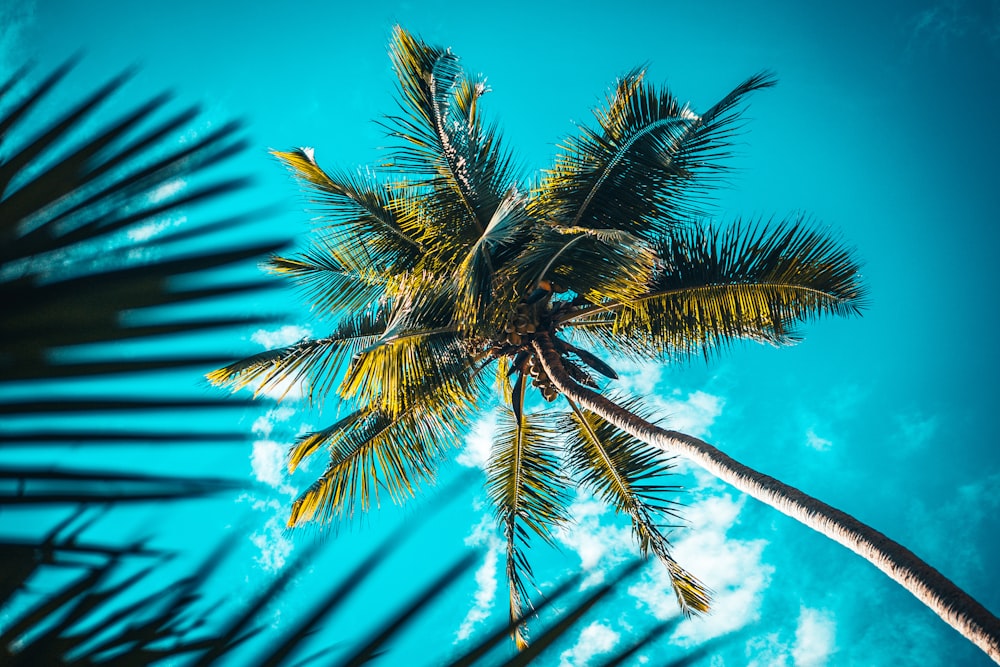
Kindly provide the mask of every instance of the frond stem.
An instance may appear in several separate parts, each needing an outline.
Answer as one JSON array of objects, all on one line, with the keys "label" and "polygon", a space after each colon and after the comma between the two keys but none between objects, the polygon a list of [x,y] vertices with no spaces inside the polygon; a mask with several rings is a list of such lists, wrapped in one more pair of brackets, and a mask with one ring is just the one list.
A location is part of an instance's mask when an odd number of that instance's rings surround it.
[{"label": "frond stem", "polygon": [[822,290],[801,285],[781,283],[721,283],[712,285],[704,285],[693,287],[685,287],[657,292],[626,301],[617,301],[569,312],[555,320],[557,326],[567,325],[580,318],[602,312],[616,311],[624,307],[656,299],[684,293],[697,293],[714,289],[741,286],[752,286],[758,288],[792,288],[816,295],[827,297],[840,302],[846,301]]},{"label": "frond stem", "polygon": [[674,117],[666,119],[660,119],[648,125],[627,140],[623,146],[618,149],[612,159],[603,170],[601,175],[589,192],[580,208],[577,212],[570,226],[577,226],[583,214],[598,191],[610,176],[615,167],[623,160],[626,153],[638,140],[664,125],[675,123],[680,119]]}]

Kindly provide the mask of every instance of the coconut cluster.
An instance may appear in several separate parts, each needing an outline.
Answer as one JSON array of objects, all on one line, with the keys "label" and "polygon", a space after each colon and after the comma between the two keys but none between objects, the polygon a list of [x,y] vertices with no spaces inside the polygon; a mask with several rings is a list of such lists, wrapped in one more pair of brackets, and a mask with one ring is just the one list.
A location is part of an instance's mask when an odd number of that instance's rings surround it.
[{"label": "coconut cluster", "polygon": [[536,332],[538,324],[536,317],[535,309],[530,306],[526,303],[520,303],[516,308],[515,313],[505,328],[505,332],[507,335],[507,340],[510,344],[518,346],[522,345],[527,337]]},{"label": "coconut cluster", "polygon": [[560,394],[550,379],[545,372],[536,356],[532,355],[527,359],[526,366],[528,374],[532,379],[532,386],[538,388],[546,401],[551,402]]}]

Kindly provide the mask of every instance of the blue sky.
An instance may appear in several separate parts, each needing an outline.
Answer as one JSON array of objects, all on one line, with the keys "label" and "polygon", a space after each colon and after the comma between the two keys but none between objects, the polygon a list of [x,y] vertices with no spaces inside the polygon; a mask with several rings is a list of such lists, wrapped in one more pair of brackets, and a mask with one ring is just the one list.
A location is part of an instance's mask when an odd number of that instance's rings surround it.
[{"label": "blue sky", "polygon": [[[394,110],[387,42],[396,22],[433,43],[452,46],[468,69],[486,74],[493,91],[485,100],[529,173],[550,163],[557,142],[584,122],[616,76],[641,63],[696,110],[706,108],[745,77],[764,68],[776,72],[780,85],[753,96],[727,188],[719,192],[716,217],[725,220],[806,213],[857,248],[872,293],[863,318],[809,324],[805,342],[791,349],[740,347],[707,365],[628,368],[620,384],[648,394],[672,427],[704,437],[735,457],[860,518],[918,553],[994,611],[1000,611],[1000,500],[995,408],[1000,361],[996,345],[996,198],[1000,134],[994,119],[1000,95],[1000,1],[768,3],[590,2],[504,3],[478,7],[441,2],[342,5],[336,2],[4,3],[0,67],[34,59],[43,72],[82,49],[86,57],[58,94],[72,100],[130,64],[142,67],[121,98],[124,103],[170,88],[181,104],[200,102],[205,110],[193,133],[238,116],[247,120],[250,145],[237,167],[257,180],[245,206],[279,203],[278,211],[256,224],[261,234],[294,230],[304,241],[309,218],[292,182],[265,151],[312,145],[320,164],[347,168],[377,161],[384,136],[373,120]],[[686,623],[645,653],[651,664],[663,663],[677,648],[743,627],[706,665],[975,665],[989,662],[941,621],[861,559],[693,469],[684,468],[688,527],[674,534],[679,560],[719,592],[715,615]],[[164,536],[193,556],[218,533],[243,530],[226,585],[263,583],[312,537],[281,532],[289,495],[309,477],[280,478],[277,455],[304,426],[323,426],[337,411],[290,402],[229,416],[258,439],[251,449],[220,448],[159,465],[200,472],[237,471],[260,482],[244,496],[209,501],[157,520]],[[407,643],[430,631],[438,648],[505,618],[505,592],[497,588],[496,535],[485,523],[484,493],[473,488],[411,538],[356,607],[367,615],[388,596],[472,544],[485,551],[475,574]],[[650,621],[675,613],[661,572],[652,567],[585,623],[551,659],[553,665],[582,665]],[[578,525],[560,536],[561,552],[536,549],[536,574],[543,585],[582,569],[591,584],[628,557],[627,527],[585,496],[573,504]],[[387,507],[361,528],[343,532],[312,568],[312,578],[336,575],[386,531],[420,513]],[[300,308],[284,329],[248,330],[231,342],[234,356],[323,330]],[[490,421],[456,449],[459,465],[476,468]],[[274,619],[277,624],[307,603],[312,585],[306,582]],[[148,524],[149,516],[135,510],[114,525],[122,533]],[[351,611],[323,636],[349,633]],[[281,309],[292,293],[285,291],[260,307]]]}]

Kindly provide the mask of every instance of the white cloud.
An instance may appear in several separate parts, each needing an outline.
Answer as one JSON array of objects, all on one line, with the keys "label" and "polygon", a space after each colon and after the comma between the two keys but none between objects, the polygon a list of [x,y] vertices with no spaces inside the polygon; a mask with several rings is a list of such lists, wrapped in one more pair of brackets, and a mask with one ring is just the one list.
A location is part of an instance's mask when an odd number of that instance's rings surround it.
[{"label": "white cloud", "polygon": [[276,382],[270,382],[265,387],[261,381],[251,385],[253,391],[255,396],[264,396],[276,401],[284,401],[297,402],[302,400],[306,394],[306,388],[308,383],[306,378],[296,378],[292,376]]},{"label": "white cloud", "polygon": [[830,656],[836,652],[835,636],[836,624],[830,611],[801,607],[796,626],[794,639],[790,641],[785,632],[774,632],[752,638],[746,645],[747,667],[822,667],[828,664]]},{"label": "white cloud", "polygon": [[287,406],[281,406],[270,410],[264,415],[259,416],[254,422],[252,426],[252,431],[256,434],[264,438],[270,436],[276,422],[286,422],[295,414],[295,410]]},{"label": "white cloud", "polygon": [[242,494],[237,502],[250,502],[253,510],[270,515],[264,525],[250,536],[250,541],[261,551],[255,560],[265,571],[273,572],[282,568],[293,549],[293,543],[284,535],[284,525],[288,510],[288,498],[297,495],[298,489],[285,481],[285,467],[287,444],[280,443],[269,438],[276,423],[288,421],[295,413],[293,409],[284,406],[273,408],[253,422],[252,431],[262,439],[254,442],[250,456],[251,466],[255,479],[275,489],[282,497],[262,497],[251,494]]},{"label": "white cloud", "polygon": [[[261,530],[253,533],[250,537],[251,542],[261,551],[255,560],[262,569],[269,572],[274,572],[279,570],[283,567],[294,548],[293,544],[284,534],[284,526],[278,515],[273,515],[264,525]],[[268,503],[268,507],[274,508],[272,504]]]},{"label": "white cloud", "polygon": [[[299,401],[306,395],[307,378],[296,379],[294,375],[277,382],[270,382],[267,387],[262,387],[262,381],[250,385],[255,395],[261,395],[279,401]],[[267,349],[274,349],[292,344],[310,336],[312,330],[295,325],[285,325],[276,330],[258,330],[251,335],[251,340],[261,345]]]},{"label": "white cloud", "polygon": [[580,588],[586,588],[602,583],[608,571],[637,553],[630,527],[602,523],[602,517],[606,514],[615,515],[606,504],[581,491],[569,509],[570,521],[555,530],[556,541],[573,550],[580,559],[580,567],[587,574]]},{"label": "white cloud", "polygon": [[626,392],[644,396],[655,394],[657,385],[662,381],[663,370],[662,365],[653,363],[639,363],[625,359],[615,361],[615,367],[620,375],[616,385]]},{"label": "white cloud", "polygon": [[257,418],[252,425],[252,431],[263,439],[254,442],[250,457],[253,474],[257,480],[275,488],[279,488],[284,492],[294,494],[296,490],[283,486],[286,455],[288,445],[269,439],[276,423],[288,421],[295,413],[295,409],[285,406],[281,406],[272,409]]},{"label": "white cloud", "polygon": [[488,461],[496,427],[497,416],[496,409],[483,414],[466,437],[465,446],[456,459],[459,464],[468,467],[485,468]]},{"label": "white cloud", "polygon": [[496,534],[491,519],[488,515],[484,515],[464,542],[467,546],[487,548],[483,563],[474,575],[477,587],[474,597],[474,605],[470,608],[456,633],[455,644],[470,637],[476,627],[488,618],[493,607],[498,587],[497,568],[502,542]]},{"label": "white cloud", "polygon": [[818,436],[813,428],[808,428],[806,435],[806,445],[811,448],[818,451],[828,451],[832,445],[832,441]]},{"label": "white cloud", "polygon": [[277,489],[282,483],[284,475],[285,447],[272,440],[260,440],[254,442],[250,459],[255,479]]},{"label": "white cloud", "polygon": [[595,621],[582,630],[575,646],[561,653],[559,667],[583,667],[589,664],[590,659],[594,656],[610,652],[619,643],[621,635],[610,627],[599,622]]},{"label": "white cloud", "polygon": [[262,329],[255,332],[251,335],[251,340],[270,350],[292,344],[310,336],[312,332],[307,328],[296,325],[285,325],[276,330],[268,330]]},{"label": "white cloud", "polygon": [[836,624],[830,612],[802,607],[795,635],[795,643],[792,649],[793,664],[797,667],[820,667],[827,664],[829,657],[836,651],[835,634]]},{"label": "white cloud", "polygon": [[994,560],[989,557],[989,550],[983,551],[981,541],[982,535],[995,533],[994,527],[1000,508],[1000,498],[995,491],[1000,485],[1000,473],[994,473],[953,489],[947,498],[935,498],[929,504],[919,500],[913,500],[913,511],[907,515],[909,534],[915,535],[911,543],[920,545],[920,552],[928,562],[949,562],[954,570],[964,572],[967,577],[986,577],[985,581],[990,581],[995,569]]},{"label": "white cloud", "polygon": [[895,417],[898,428],[898,438],[904,447],[911,450],[921,447],[930,441],[936,434],[939,428],[939,419],[937,415],[926,416],[919,413],[907,413]]},{"label": "white cloud", "polygon": [[663,380],[663,366],[655,363],[639,363],[627,360],[616,361],[616,368],[621,376],[616,385],[627,393],[643,396],[647,404],[654,408],[654,417],[665,417],[664,424],[667,428],[699,437],[706,437],[710,432],[710,427],[721,414],[725,402],[723,398],[700,390],[690,392],[684,397],[680,389],[675,389],[666,397],[660,395],[658,388]]},{"label": "white cloud", "polygon": [[700,390],[688,393],[686,398],[682,399],[680,390],[674,390],[672,397],[664,398],[657,396],[652,396],[650,402],[656,409],[656,416],[662,415],[666,417],[664,424],[667,428],[681,432],[701,438],[707,437],[710,433],[710,428],[721,414],[725,403],[723,398]]},{"label": "white cloud", "polygon": [[777,631],[752,638],[745,644],[746,667],[789,667],[789,643],[781,641],[781,635]]},{"label": "white cloud", "polygon": [[[728,493],[705,498],[685,509],[685,517],[691,525],[683,538],[675,542],[672,552],[677,560],[715,592],[711,613],[705,617],[683,620],[674,633],[673,641],[684,646],[694,645],[737,629],[758,619],[762,593],[769,583],[773,567],[762,562],[762,554],[767,542],[763,540],[742,540],[726,539],[727,531],[736,523],[745,499],[734,500]],[[677,616],[678,611],[675,598],[665,567],[655,567],[648,570],[642,580],[629,588],[629,592],[661,621]]]}]

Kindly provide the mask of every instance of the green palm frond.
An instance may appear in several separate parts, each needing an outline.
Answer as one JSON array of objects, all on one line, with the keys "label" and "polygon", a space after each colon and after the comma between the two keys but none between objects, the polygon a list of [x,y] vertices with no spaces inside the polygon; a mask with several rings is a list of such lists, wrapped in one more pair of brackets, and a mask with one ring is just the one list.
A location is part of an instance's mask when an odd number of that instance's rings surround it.
[{"label": "green palm frond", "polygon": [[656,249],[662,265],[648,293],[636,299],[614,301],[597,308],[584,309],[573,323],[590,332],[605,328],[605,336],[619,348],[641,344],[651,354],[707,355],[739,338],[781,344],[795,341],[793,324],[825,315],[857,315],[864,304],[865,290],[860,281],[860,265],[854,254],[834,237],[812,229],[802,219],[775,224],[737,224],[725,227],[701,226],[679,230],[659,242]]},{"label": "green palm frond", "polygon": [[[462,420],[414,406],[395,416],[379,409],[366,409],[353,414],[321,433],[330,449],[330,460],[324,473],[293,502],[288,521],[289,528],[314,520],[323,523],[341,523],[380,505],[380,489],[398,504],[414,496],[419,485],[433,479],[438,465],[445,453],[460,442],[460,427]],[[303,446],[301,454],[307,453]]]},{"label": "green palm frond", "polygon": [[[568,480],[561,474],[561,466],[554,443],[556,435],[552,422],[545,413],[524,414],[524,383],[522,375],[515,385],[513,392],[514,411],[503,409],[498,420],[497,434],[487,467],[487,489],[494,508],[495,516],[507,542],[506,572],[508,577],[510,618],[512,622],[525,616],[525,609],[530,609],[530,592],[528,586],[533,575],[526,555],[531,533],[553,543],[552,530],[566,520],[566,513]],[[512,633],[519,649],[527,645],[526,628],[519,624]]]},{"label": "green palm frond", "polygon": [[[670,553],[670,545],[664,534],[664,522],[678,518],[677,505],[663,496],[678,493],[681,487],[664,484],[663,480],[672,467],[661,451],[629,436],[594,414],[583,410],[570,400],[572,412],[562,415],[557,429],[566,436],[569,454],[567,464],[569,471],[598,497],[631,518],[633,531],[643,555],[654,554],[667,568],[682,612],[687,614],[708,612],[709,606],[709,592],[697,579],[680,567]],[[634,414],[644,415],[645,411],[636,399],[622,399],[615,402]]]},{"label": "green palm frond", "polygon": [[372,268],[351,269],[346,267],[350,261],[343,258],[340,247],[321,240],[307,251],[288,257],[274,256],[269,259],[267,267],[272,273],[288,277],[298,285],[308,302],[312,304],[313,310],[321,315],[361,310],[384,296],[389,276]]},{"label": "green palm frond", "polygon": [[331,447],[362,420],[370,416],[374,412],[370,406],[353,411],[333,424],[318,431],[309,432],[299,436],[289,450],[287,464],[288,473],[293,473],[303,461],[311,456],[322,447]]},{"label": "green palm frond", "polygon": [[[377,403],[392,414],[397,414],[415,404],[422,404],[431,409],[449,410],[460,404],[472,401],[482,391],[481,382],[472,363],[466,343],[452,319],[453,306],[452,293],[439,282],[436,288],[412,289],[407,286],[391,304],[383,333],[366,347],[357,351],[348,368],[339,390],[341,396],[361,404]],[[424,284],[424,276],[414,276],[414,280]]]},{"label": "green palm frond", "polygon": [[500,279],[516,285],[514,289],[523,295],[529,293],[544,281],[555,283],[595,304],[612,298],[637,297],[645,292],[654,273],[656,257],[648,244],[630,233],[614,229],[589,229],[581,227],[546,227],[530,242],[520,255],[505,268]]},{"label": "green palm frond", "polygon": [[386,124],[392,136],[405,142],[393,152],[392,166],[407,170],[421,178],[416,184],[424,187],[425,211],[432,238],[445,249],[470,245],[482,234],[513,181],[513,167],[510,154],[502,146],[497,127],[483,125],[476,100],[488,91],[484,80],[469,77],[463,72],[458,59],[450,50],[430,46],[397,26],[390,49],[390,56],[399,79],[400,104],[404,115],[387,117]]},{"label": "green palm frond", "polygon": [[484,317],[492,319],[494,325],[500,324],[496,320],[510,312],[517,300],[516,294],[495,289],[497,280],[496,269],[507,261],[513,253],[520,249],[515,242],[528,238],[530,221],[525,206],[526,198],[512,187],[500,203],[481,237],[469,247],[455,274],[459,295],[456,304],[456,320],[464,330],[474,330],[478,322]]},{"label": "green palm frond", "polygon": [[323,222],[327,245],[338,247],[338,261],[350,270],[397,273],[413,266],[424,251],[419,239],[419,230],[405,229],[398,217],[395,200],[400,190],[396,185],[381,183],[371,171],[352,175],[341,173],[331,175],[317,165],[312,149],[299,148],[289,152],[271,151],[309,191],[313,202],[323,206]]},{"label": "green palm frond", "polygon": [[308,394],[310,401],[326,396],[345,365],[354,355],[378,341],[386,329],[386,317],[384,311],[371,309],[345,316],[330,336],[317,339],[305,339],[290,345],[256,354],[208,373],[206,377],[212,384],[231,388],[234,392],[249,386],[254,386],[255,396],[283,388],[282,399],[305,379],[309,379]]},{"label": "green palm frond", "polygon": [[700,212],[699,198],[711,184],[710,175],[722,168],[719,160],[727,155],[727,147],[739,115],[736,107],[749,92],[774,84],[765,73],[748,79],[700,117],[682,104],[669,92],[646,83],[642,70],[635,70],[620,79],[605,108],[596,112],[599,129],[583,128],[579,136],[569,138],[561,146],[561,152],[540,185],[537,207],[541,214],[561,225],[619,229],[647,238],[663,233]]}]

